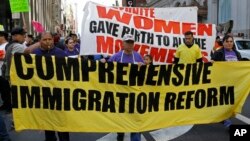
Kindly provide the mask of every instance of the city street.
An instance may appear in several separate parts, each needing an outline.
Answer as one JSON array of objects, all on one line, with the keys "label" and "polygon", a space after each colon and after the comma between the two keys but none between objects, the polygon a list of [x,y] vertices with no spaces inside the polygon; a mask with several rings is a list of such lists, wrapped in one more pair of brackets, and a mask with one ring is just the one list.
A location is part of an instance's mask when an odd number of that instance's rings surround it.
[{"label": "city street", "polygon": [[[229,141],[229,131],[220,123],[214,123],[212,124],[196,125],[192,126],[192,125],[188,126],[176,127],[167,128],[159,130],[148,132],[144,132],[142,137],[142,141],[169,141],[167,140],[176,141],[212,141],[210,140],[217,141]],[[10,123],[11,115],[9,114],[4,116],[5,117],[7,124],[12,140],[13,141],[44,141],[44,132],[42,131],[30,131],[30,130],[19,132],[15,132],[15,131],[11,129],[11,121]],[[71,141],[115,141],[116,137],[116,133],[70,133],[70,137]],[[242,115],[244,116],[235,116],[238,118],[232,118],[233,125],[234,124],[250,124],[250,97],[249,95],[244,106],[242,110]],[[123,141],[129,141],[129,134],[125,134],[125,140]],[[246,118],[243,117],[248,117]]]}]

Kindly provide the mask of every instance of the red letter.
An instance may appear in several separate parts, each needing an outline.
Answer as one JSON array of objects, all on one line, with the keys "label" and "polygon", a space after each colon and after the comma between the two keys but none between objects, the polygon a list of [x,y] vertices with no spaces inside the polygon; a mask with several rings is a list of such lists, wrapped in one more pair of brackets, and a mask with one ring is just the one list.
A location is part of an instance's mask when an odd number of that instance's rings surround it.
[{"label": "red letter", "polygon": [[136,28],[141,29],[152,29],[153,27],[153,21],[149,18],[138,16],[134,16],[134,23]]},{"label": "red letter", "polygon": [[107,12],[105,7],[99,6],[97,6],[98,16],[101,18],[105,18],[110,19],[112,20],[114,16],[117,20],[118,21],[124,23],[128,25],[131,19],[131,14],[125,13],[123,13],[122,18],[120,14],[121,14],[120,11],[112,9],[108,9],[110,10]]},{"label": "red letter", "polygon": [[175,49],[169,49],[167,58],[166,62],[169,63],[173,63],[174,59],[174,55],[176,51]]},{"label": "red letter", "polygon": [[[196,31],[195,27],[195,23],[182,23],[182,34],[183,34],[188,31]],[[196,35],[196,33],[193,34]],[[194,26],[194,27],[193,28],[193,26]]]},{"label": "red letter", "polygon": [[160,58],[160,62],[164,62],[166,57],[167,51],[167,49],[159,48],[152,47],[150,53],[150,54],[154,59],[157,63],[158,62]]},{"label": "red letter", "polygon": [[143,45],[141,46],[140,55],[142,56],[146,56],[144,55],[148,54],[149,46],[147,45]]},{"label": "red letter", "polygon": [[119,52],[122,48],[122,40],[116,40],[115,43],[115,53]]},{"label": "red letter", "polygon": [[110,37],[107,37],[105,42],[105,37],[103,36],[97,36],[96,39],[97,37],[96,41],[97,39],[97,53],[107,53],[111,54],[115,53],[113,52],[114,48],[113,50],[113,45],[114,41],[113,41],[114,39]]},{"label": "red letter", "polygon": [[151,18],[155,18],[154,12],[154,8],[150,8],[150,16]]},{"label": "red letter", "polygon": [[163,32],[167,33],[180,34],[180,23],[178,22],[169,21],[167,25],[167,22],[165,20],[161,20],[155,19],[154,26],[154,31],[157,32]]},{"label": "red letter", "polygon": [[139,13],[139,8],[133,8],[132,11],[134,12],[131,12],[138,15]]},{"label": "red letter", "polygon": [[197,28],[198,32],[198,35],[200,35],[204,36],[206,31],[207,36],[212,36],[212,24],[203,24],[199,23],[198,26],[198,30]]},{"label": "red letter", "polygon": [[206,57],[208,57],[208,53],[204,51],[202,51],[202,54],[203,58],[202,56],[203,62],[208,62],[208,58]]}]

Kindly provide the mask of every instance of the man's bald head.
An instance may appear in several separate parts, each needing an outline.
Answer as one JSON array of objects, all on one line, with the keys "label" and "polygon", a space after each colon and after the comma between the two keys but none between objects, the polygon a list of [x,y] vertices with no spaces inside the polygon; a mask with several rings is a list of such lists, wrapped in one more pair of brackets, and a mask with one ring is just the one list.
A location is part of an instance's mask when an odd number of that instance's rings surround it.
[{"label": "man's bald head", "polygon": [[53,36],[51,32],[46,31],[42,33],[41,36],[40,45],[41,43],[41,48],[45,50],[49,50],[54,47],[54,43]]}]

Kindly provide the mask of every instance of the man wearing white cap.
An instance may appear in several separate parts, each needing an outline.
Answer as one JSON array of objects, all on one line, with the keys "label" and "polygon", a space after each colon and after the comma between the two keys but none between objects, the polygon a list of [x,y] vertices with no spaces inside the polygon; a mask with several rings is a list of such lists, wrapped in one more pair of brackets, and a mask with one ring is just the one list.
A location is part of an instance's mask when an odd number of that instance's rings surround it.
[{"label": "man wearing white cap", "polygon": [[[112,62],[129,63],[135,64],[142,65],[144,61],[140,54],[135,51],[134,50],[134,37],[132,35],[126,34],[123,38],[123,49],[112,56],[112,57],[107,61]],[[141,139],[141,134],[139,133],[131,133],[131,141],[140,141]],[[123,141],[124,137],[124,133],[118,133],[117,137],[117,141]]]},{"label": "man wearing white cap", "polygon": [[140,65],[143,64],[143,59],[140,54],[135,51],[134,50],[134,37],[132,35],[126,34],[125,36],[124,34],[123,41],[123,49],[115,54],[107,61],[112,62],[114,61],[115,62],[125,63],[140,64]]}]

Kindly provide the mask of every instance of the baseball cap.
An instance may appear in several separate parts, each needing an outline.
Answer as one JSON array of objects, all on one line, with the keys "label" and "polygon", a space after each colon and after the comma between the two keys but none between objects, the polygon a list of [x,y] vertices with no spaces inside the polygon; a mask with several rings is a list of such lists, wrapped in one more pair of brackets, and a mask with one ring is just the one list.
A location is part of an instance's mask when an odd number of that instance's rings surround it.
[{"label": "baseball cap", "polygon": [[124,34],[123,41],[133,41],[134,43],[134,37],[132,35],[128,34],[126,34],[125,36]]},{"label": "baseball cap", "polygon": [[4,36],[7,40],[8,36],[8,33],[4,31],[0,31],[0,36]]},{"label": "baseball cap", "polygon": [[20,27],[18,27],[14,28],[11,32],[11,35],[15,35],[18,34],[25,35],[23,34],[27,33],[24,29]]}]

